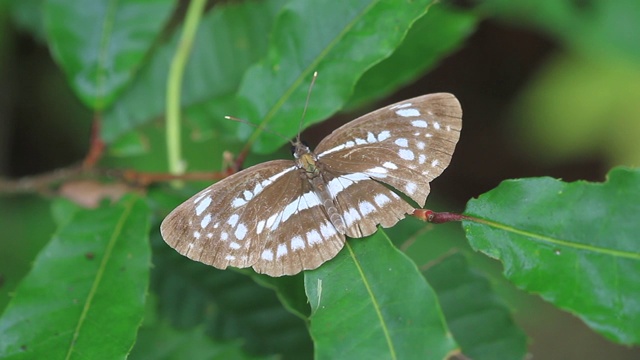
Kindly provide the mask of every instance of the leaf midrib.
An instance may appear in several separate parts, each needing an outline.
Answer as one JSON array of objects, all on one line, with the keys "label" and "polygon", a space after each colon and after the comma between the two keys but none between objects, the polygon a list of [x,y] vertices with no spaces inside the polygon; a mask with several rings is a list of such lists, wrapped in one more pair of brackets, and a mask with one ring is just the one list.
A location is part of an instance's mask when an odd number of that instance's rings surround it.
[{"label": "leaf midrib", "polygon": [[391,359],[397,360],[397,357],[393,342],[391,338],[389,330],[382,314],[380,306],[374,293],[364,272],[356,255],[348,241],[347,240],[345,247],[348,249],[356,267],[357,268],[363,283],[368,293],[372,303],[374,309],[378,318],[385,338],[390,352]]},{"label": "leaf midrib", "polygon": [[530,238],[555,245],[582,250],[586,250],[594,253],[598,253],[621,258],[625,258],[635,260],[640,260],[640,253],[636,253],[629,251],[625,251],[605,248],[587,244],[583,244],[568,240],[560,239],[519,229],[509,225],[484,219],[473,217],[470,221],[485,225]]},{"label": "leaf midrib", "polygon": [[130,199],[126,204],[125,208],[114,229],[107,245],[104,255],[100,264],[95,278],[89,293],[84,304],[83,309],[73,334],[73,337],[69,345],[68,352],[64,359],[70,359],[74,349],[74,347],[79,336],[80,330],[84,323],[91,306],[94,297],[103,278],[107,264],[111,257],[114,247],[122,232],[123,227],[131,212],[136,199]]}]

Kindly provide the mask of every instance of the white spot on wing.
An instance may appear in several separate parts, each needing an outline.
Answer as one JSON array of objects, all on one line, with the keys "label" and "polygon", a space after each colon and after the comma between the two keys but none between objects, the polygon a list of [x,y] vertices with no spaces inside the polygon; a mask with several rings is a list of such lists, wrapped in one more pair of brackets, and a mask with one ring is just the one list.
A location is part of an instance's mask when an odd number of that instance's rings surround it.
[{"label": "white spot on wing", "polygon": [[287,254],[288,252],[286,245],[287,244],[279,244],[277,250],[277,252],[276,257],[279,258]]},{"label": "white spot on wing", "polygon": [[203,228],[207,227],[210,223],[212,219],[212,218],[211,214],[206,214],[201,221],[201,228]]},{"label": "white spot on wing", "polygon": [[265,224],[265,220],[262,220],[258,222],[256,230],[256,233],[259,234],[263,231]]},{"label": "white spot on wing", "polygon": [[368,214],[373,212],[376,210],[374,206],[369,202],[367,201],[363,201],[359,203],[359,207],[360,213],[364,216],[368,215]]},{"label": "white spot on wing", "polygon": [[239,219],[239,216],[236,214],[234,214],[228,219],[227,224],[231,225],[233,228],[236,225]]},{"label": "white spot on wing", "polygon": [[354,208],[350,208],[350,209],[344,212],[343,217],[344,218],[346,227],[350,227],[353,223],[361,219],[361,217],[357,210]]},{"label": "white spot on wing", "polygon": [[426,158],[425,154],[420,154],[419,157],[419,164],[424,164],[426,160]]},{"label": "white spot on wing", "polygon": [[425,143],[421,141],[418,141],[416,144],[417,148],[421,150],[424,150],[425,146]]},{"label": "white spot on wing", "polygon": [[206,196],[199,202],[196,208],[196,215],[200,216],[212,202],[212,198],[210,196]]},{"label": "white spot on wing", "polygon": [[408,140],[404,138],[397,138],[394,143],[399,146],[402,147],[408,147]]},{"label": "white spot on wing", "polygon": [[367,142],[370,144],[377,142],[376,138],[373,133],[369,132],[367,134]]},{"label": "white spot on wing", "polygon": [[415,120],[410,123],[415,127],[422,128],[424,128],[428,127],[428,123],[424,120]]},{"label": "white spot on wing", "polygon": [[194,231],[193,236],[195,237],[193,238],[199,239],[201,237],[201,233],[198,231]]},{"label": "white spot on wing", "polygon": [[322,242],[323,238],[317,230],[312,230],[306,233],[306,235],[309,246],[313,246],[314,244],[318,244]]},{"label": "white spot on wing", "polygon": [[273,251],[269,249],[266,249],[262,252],[261,257],[262,259],[266,261],[272,261],[273,259]]},{"label": "white spot on wing", "polygon": [[236,250],[241,248],[240,244],[236,242],[231,242],[229,245],[230,248]]},{"label": "white spot on wing", "polygon": [[434,128],[437,130],[441,129],[440,128],[440,126],[439,122],[435,121],[433,124]]},{"label": "white spot on wing", "polygon": [[403,117],[413,117],[420,116],[420,112],[417,109],[413,108],[403,108],[396,111],[396,114]]},{"label": "white spot on wing", "polygon": [[243,195],[246,201],[248,201],[252,199],[253,195],[253,193],[247,190],[246,189],[243,193]]},{"label": "white spot on wing", "polygon": [[291,247],[292,251],[294,251],[300,249],[304,249],[305,247],[305,243],[301,236],[296,236],[291,239]]},{"label": "white spot on wing", "polygon": [[439,163],[438,159],[436,159],[431,162],[431,166],[434,167],[438,166]]},{"label": "white spot on wing", "polygon": [[387,173],[388,173],[388,170],[383,167],[377,167],[364,171],[369,175],[378,178],[385,178]]},{"label": "white spot on wing", "polygon": [[274,223],[276,219],[280,213],[276,213],[268,218],[266,222],[266,226],[270,228],[271,228]]},{"label": "white spot on wing", "polygon": [[414,160],[415,156],[413,152],[411,150],[407,149],[400,149],[398,152],[398,154],[402,159],[407,160],[409,161]]},{"label": "white spot on wing", "polygon": [[232,201],[232,205],[235,209],[236,208],[240,207],[246,204],[248,202],[243,199],[239,197],[237,198],[236,198]]},{"label": "white spot on wing", "polygon": [[254,197],[263,191],[263,185],[262,187],[261,183],[257,183],[252,192]]},{"label": "white spot on wing", "polygon": [[207,194],[212,190],[208,189],[206,190],[196,198],[194,199],[194,203],[197,203],[201,201],[203,197],[207,195]]},{"label": "white spot on wing", "polygon": [[397,165],[391,162],[388,162],[388,161],[383,164],[383,167],[394,170],[399,168],[397,166]]},{"label": "white spot on wing", "polygon": [[321,233],[324,238],[329,238],[337,234],[337,232],[334,226],[329,222],[325,221],[320,227],[320,231]]},{"label": "white spot on wing", "polygon": [[236,257],[232,255],[227,255],[225,258],[225,260],[230,261],[232,261],[236,259]]},{"label": "white spot on wing", "polygon": [[221,240],[224,241],[228,240],[228,236],[229,237],[227,232],[222,232],[221,235]]},{"label": "white spot on wing", "polygon": [[247,227],[243,224],[242,223],[238,225],[234,234],[235,235],[237,239],[242,240],[244,239],[247,233]]},{"label": "white spot on wing", "polygon": [[410,194],[408,195],[414,194],[417,189],[417,185],[416,184],[412,182],[408,182],[405,186],[405,191],[406,189],[407,194]]},{"label": "white spot on wing", "polygon": [[367,144],[369,143],[365,140],[360,138],[356,138],[355,141],[355,143],[358,145],[362,145]]},{"label": "white spot on wing", "polygon": [[381,132],[378,135],[377,140],[381,142],[391,137],[391,135],[389,131],[386,130]]},{"label": "white spot on wing", "polygon": [[376,203],[379,207],[383,207],[383,206],[391,201],[391,199],[389,199],[389,197],[384,194],[379,194],[374,197],[375,204]]}]

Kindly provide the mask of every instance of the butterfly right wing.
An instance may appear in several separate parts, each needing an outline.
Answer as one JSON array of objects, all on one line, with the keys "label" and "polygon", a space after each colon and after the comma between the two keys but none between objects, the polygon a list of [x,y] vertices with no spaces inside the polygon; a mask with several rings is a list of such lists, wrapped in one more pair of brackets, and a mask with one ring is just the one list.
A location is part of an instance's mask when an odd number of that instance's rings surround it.
[{"label": "butterfly right wing", "polygon": [[179,206],[166,217],[161,226],[161,233],[166,242],[180,253],[192,259],[222,269],[231,266],[241,268],[254,266],[255,271],[273,276],[294,274],[303,270],[315,268],[338,253],[344,244],[344,235],[337,232],[326,217],[315,193],[310,190],[308,181],[302,177],[294,162],[289,160],[275,160],[251,167],[224,179],[203,190]]}]

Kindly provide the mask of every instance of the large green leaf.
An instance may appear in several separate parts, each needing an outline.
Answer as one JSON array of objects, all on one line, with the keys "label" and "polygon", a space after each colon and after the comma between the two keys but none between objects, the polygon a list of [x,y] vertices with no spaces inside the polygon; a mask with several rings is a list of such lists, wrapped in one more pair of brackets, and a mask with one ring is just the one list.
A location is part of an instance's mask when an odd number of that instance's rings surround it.
[{"label": "large green leaf", "polygon": [[441,359],[454,350],[456,346],[445,325],[443,315],[435,295],[413,262],[392,246],[384,231],[378,231],[375,235],[362,239],[349,240],[342,251],[333,259],[314,271],[305,271],[305,287],[311,306],[310,329],[315,345],[316,359]]},{"label": "large green leaf", "polygon": [[109,105],[130,81],[171,13],[175,3],[171,0],[50,0],[45,2],[45,25],[49,45],[57,61],[65,71],[70,82],[80,99],[92,109],[102,110]]},{"label": "large green leaf", "polygon": [[14,296],[0,320],[0,355],[3,359],[92,358],[124,359],[133,345],[142,317],[149,278],[150,252],[148,241],[149,211],[144,202],[135,196],[127,196],[116,204],[103,206],[95,210],[80,209],[74,206],[63,206],[66,214],[58,214],[59,227],[51,241],[38,256],[31,271],[17,288]]},{"label": "large green leaf", "polygon": [[434,288],[444,312],[447,323],[454,337],[465,355],[474,360],[495,359],[498,353],[501,359],[524,359],[527,352],[527,343],[525,334],[516,326],[506,305],[499,299],[491,288],[489,281],[481,274],[469,267],[466,259],[462,254],[459,253],[443,258],[425,271],[425,275],[430,285]]},{"label": "large green leaf", "polygon": [[[306,124],[318,122],[342,108],[351,95],[355,85],[364,72],[392,54],[402,41],[412,24],[426,13],[432,0],[418,0],[410,2],[401,2],[388,0],[324,1],[291,1],[283,10],[275,23],[266,59],[249,69],[243,79],[239,94],[250,105],[240,116],[260,123],[286,136],[293,137],[297,131],[312,75],[317,70],[319,74],[307,111]],[[264,134],[254,144],[254,150],[264,153],[274,151],[284,140],[271,134]]]},{"label": "large green leaf", "polygon": [[[265,55],[268,35],[277,14],[285,0],[268,0],[270,1],[220,4],[202,17],[185,72],[182,88],[182,107],[192,107],[190,115],[186,118],[199,122],[210,121],[209,128],[217,120],[222,121],[224,115],[237,115],[230,104],[230,95],[237,91],[242,76],[248,67]],[[104,139],[110,142],[137,126],[163,114],[169,65],[179,40],[179,32],[173,34],[172,38],[158,49],[123,96],[105,113],[102,134]]]},{"label": "large green leaf", "polygon": [[495,189],[468,203],[466,214],[481,219],[477,221],[465,221],[464,226],[471,244],[474,248],[502,261],[505,275],[518,286],[530,292],[537,293],[550,302],[577,315],[595,330],[620,343],[640,344],[640,283],[636,275],[640,273],[640,243],[637,238],[640,233],[640,170],[618,168],[610,172],[607,182],[601,184],[583,182],[567,183],[549,178],[528,179],[505,181]]},{"label": "large green leaf", "polygon": [[[463,40],[470,35],[475,28],[477,21],[477,16],[469,12],[450,8],[439,2],[430,7],[428,13],[416,21],[409,31],[402,43],[390,57],[377,64],[366,72],[358,82],[353,95],[349,102],[349,106],[357,105],[370,100],[384,96],[415,79],[426,70],[437,65],[438,61],[461,45]],[[443,91],[447,89],[439,89]]]}]

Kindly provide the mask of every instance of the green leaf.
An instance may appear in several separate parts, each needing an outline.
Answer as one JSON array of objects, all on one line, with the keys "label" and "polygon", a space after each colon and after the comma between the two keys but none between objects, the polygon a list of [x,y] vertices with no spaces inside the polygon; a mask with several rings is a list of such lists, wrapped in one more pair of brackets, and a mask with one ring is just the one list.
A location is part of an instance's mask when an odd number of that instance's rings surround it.
[{"label": "green leaf", "polygon": [[601,184],[584,182],[567,183],[549,178],[526,179],[505,181],[495,189],[468,203],[466,214],[479,219],[478,221],[465,221],[464,226],[472,247],[503,262],[505,276],[518,286],[532,293],[537,293],[550,302],[577,315],[591,327],[612,340],[625,344],[640,344],[640,286],[636,274],[640,273],[640,245],[638,241],[640,204],[640,170],[618,168],[611,171],[607,182]]},{"label": "green leaf", "polygon": [[175,2],[171,0],[96,0],[88,2],[81,0],[50,0],[45,2],[44,12],[46,33],[54,57],[67,74],[68,79],[76,93],[87,106],[96,110],[102,110],[111,104],[136,73],[149,49],[172,12]]},{"label": "green leaf", "polygon": [[5,193],[0,198],[0,232],[0,314],[9,302],[12,294],[22,278],[29,272],[32,262],[44,246],[55,228],[50,212],[50,200],[34,195],[9,196]]},{"label": "green leaf", "polygon": [[[249,66],[265,55],[268,35],[276,15],[285,0],[268,0],[270,1],[218,4],[208,13],[203,15],[184,74],[182,104],[184,108],[193,107],[194,115],[186,116],[189,120],[202,123],[209,121],[208,128],[213,127],[216,119],[222,121],[224,115],[237,115],[229,103],[229,96],[237,91],[243,74]],[[122,97],[105,113],[102,134],[106,141],[111,142],[133,128],[163,114],[168,70],[178,42],[180,33],[176,32],[167,43],[161,45]]]},{"label": "green leaf", "polygon": [[[305,105],[309,84],[316,69],[319,74],[305,118],[306,125],[319,122],[342,108],[351,95],[356,82],[367,70],[392,54],[402,41],[413,23],[426,13],[432,0],[418,0],[410,2],[400,2],[388,0],[366,0],[321,2],[308,0],[291,2],[283,9],[274,26],[266,59],[249,69],[243,79],[239,94],[250,106],[239,116],[259,123],[286,136],[293,136],[297,132],[302,110]],[[254,144],[254,150],[261,153],[273,152],[284,140],[271,134],[263,134]],[[259,133],[255,129],[254,136]]]},{"label": "green leaf", "polygon": [[157,322],[150,326],[141,326],[136,343],[128,359],[134,360],[139,359],[169,360],[173,359],[178,360],[182,359],[197,360],[206,360],[249,359],[256,359],[256,357],[245,355],[241,349],[241,345],[238,341],[234,342],[227,342],[223,343],[214,341],[207,336],[203,328],[194,328],[190,330],[177,330],[173,328],[165,322]]},{"label": "green leaf", "polygon": [[489,281],[482,275],[470,268],[463,254],[458,253],[451,256],[446,257],[425,271],[425,275],[430,285],[434,288],[444,312],[447,323],[454,337],[465,355],[474,360],[495,359],[497,353],[501,359],[524,359],[527,352],[527,340],[525,334],[514,323],[508,308],[498,298],[491,287]]},{"label": "green leaf", "polygon": [[304,320],[306,322],[310,314],[310,310],[304,289],[304,277],[302,273],[293,276],[271,277],[266,275],[256,274],[253,278],[256,283],[268,288],[274,290],[279,299],[282,304],[288,311]]},{"label": "green leaf", "polygon": [[349,240],[342,251],[333,259],[316,270],[305,272],[305,287],[311,306],[310,329],[315,345],[315,358],[320,359],[333,359],[337,358],[352,359],[441,359],[456,348],[455,344],[445,325],[443,316],[435,295],[412,261],[392,246],[385,234],[381,230],[371,237]]},{"label": "green leaf", "polygon": [[32,269],[16,290],[15,295],[0,319],[0,356],[4,359],[58,359],[95,358],[124,359],[133,345],[142,317],[149,278],[150,254],[148,241],[149,221],[149,212],[144,202],[135,196],[127,196],[118,203],[93,210],[77,209],[71,219],[67,219],[36,259]]},{"label": "green leaf", "polygon": [[180,329],[191,329],[195,327],[203,326],[206,332],[218,341],[229,341],[242,340],[244,352],[256,355],[268,355],[277,354],[285,358],[304,358],[312,353],[312,345],[304,321],[285,310],[274,292],[257,284],[251,277],[230,269],[220,270],[191,260],[179,254],[165,244],[158,232],[154,237],[154,269],[152,273],[152,287],[158,295],[158,306],[160,314],[169,320],[173,327]]},{"label": "green leaf", "polygon": [[[638,139],[640,132],[640,109],[637,105],[637,98],[636,94],[640,93],[640,62],[633,63],[607,56],[580,56],[579,54],[563,52],[549,59],[519,98],[515,105],[516,113],[513,117],[518,134],[520,147],[538,162],[547,163],[562,163],[574,159],[580,159],[597,154],[607,158],[600,160],[612,164],[640,164],[640,143]],[[616,89],[616,92],[602,92],[601,89]]]},{"label": "green leaf", "polygon": [[474,14],[453,9],[441,4],[435,4],[429,8],[428,13],[416,21],[409,31],[405,39],[392,55],[367,71],[358,82],[353,95],[349,102],[349,107],[356,106],[370,100],[384,96],[404,85],[414,80],[418,76],[436,65],[438,61],[461,45],[463,40],[475,30],[477,18]]}]

